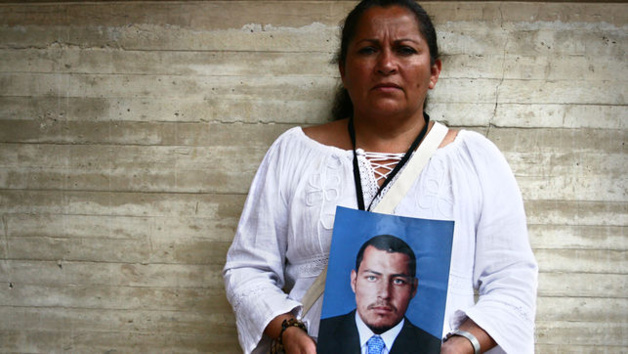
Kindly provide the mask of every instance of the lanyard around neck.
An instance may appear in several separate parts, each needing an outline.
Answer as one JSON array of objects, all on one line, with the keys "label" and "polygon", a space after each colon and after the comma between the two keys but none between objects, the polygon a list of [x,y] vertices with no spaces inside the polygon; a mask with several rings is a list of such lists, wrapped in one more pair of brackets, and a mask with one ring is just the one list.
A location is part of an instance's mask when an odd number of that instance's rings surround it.
[{"label": "lanyard around neck", "polygon": [[352,117],[349,119],[348,128],[353,150],[353,171],[357,197],[357,202],[359,210],[365,210],[370,211],[373,201],[376,200],[381,193],[406,163],[409,159],[413,152],[421,142],[427,133],[430,117],[425,113],[424,114],[425,125],[417,137],[413,142],[400,161],[390,173],[383,183],[378,189],[376,194],[366,210],[365,206],[360,174],[356,149],[356,135]]}]

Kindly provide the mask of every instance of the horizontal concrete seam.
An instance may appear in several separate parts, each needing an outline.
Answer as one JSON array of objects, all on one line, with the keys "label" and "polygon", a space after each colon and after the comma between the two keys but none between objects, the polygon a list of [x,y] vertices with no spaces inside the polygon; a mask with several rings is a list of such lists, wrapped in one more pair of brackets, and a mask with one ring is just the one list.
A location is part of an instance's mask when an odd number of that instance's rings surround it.
[{"label": "horizontal concrete seam", "polygon": [[[0,43],[0,50],[21,51],[35,50],[39,51],[63,49],[75,49],[83,51],[100,51],[104,52],[117,51],[129,53],[137,52],[142,53],[196,53],[237,54],[247,53],[254,54],[296,54],[300,53],[305,54],[335,54],[326,50],[270,50],[260,49],[256,50],[238,49],[185,49],[141,48],[125,49],[124,47],[106,46],[88,46],[70,43],[63,43],[55,41],[43,46],[34,45],[22,46],[18,46],[4,45]],[[451,56],[468,56],[465,54],[459,53],[448,55]],[[329,65],[337,65],[330,62]],[[55,48],[56,45],[60,48]]]},{"label": "horizontal concrete seam", "polygon": [[[233,77],[254,79],[259,77],[263,78],[270,75],[253,75],[247,74],[225,75],[206,75],[200,74],[191,75],[188,73],[183,74],[157,73],[127,73],[123,72],[117,73],[80,72],[75,73],[66,71],[52,72],[12,71],[0,71],[0,74],[7,76],[14,74],[19,74],[30,73],[43,76],[60,76],[64,75],[73,76],[102,77],[146,76],[161,77],[189,77],[192,81],[197,77]],[[452,77],[441,76],[439,80],[443,81],[462,80],[466,80],[492,82],[527,82],[525,83],[535,82],[548,84],[557,83],[580,83],[599,82],[628,83],[628,80],[622,80],[620,79],[612,80],[605,78],[598,80],[592,80],[579,78],[575,79],[562,79],[532,78],[507,78],[495,77],[473,76],[450,76]],[[339,78],[339,75],[327,75],[323,74],[311,75],[305,75],[296,73],[285,75],[273,75],[274,77],[283,78],[293,78],[302,81],[301,78]],[[42,96],[46,98],[51,96]],[[208,63],[207,66],[212,65]]]},{"label": "horizontal concrete seam", "polygon": [[[124,72],[120,73],[106,72],[98,72],[94,71],[86,72],[79,72],[65,71],[54,72],[56,71],[0,71],[0,75],[5,74],[26,74],[49,75],[59,76],[66,75],[80,75],[113,76],[135,76],[139,77],[144,76],[164,76],[168,77],[191,78],[191,80],[195,80],[195,78],[209,78],[216,77],[225,78],[229,77],[240,78],[246,77],[261,78],[340,78],[340,76],[316,75],[302,74],[291,74],[287,75],[281,74],[259,74],[253,75],[219,74],[214,75],[198,74],[158,74],[140,73]],[[51,96],[43,96],[47,98]],[[212,66],[209,63],[208,66]]]},{"label": "horizontal concrete seam", "polygon": [[618,300],[628,300],[628,297],[610,296],[580,296],[576,294],[570,295],[561,295],[559,294],[553,295],[550,293],[546,293],[548,294],[538,294],[537,297],[537,303],[540,298],[557,299],[563,298],[574,299],[589,299],[587,298],[595,299]]},{"label": "horizontal concrete seam", "polygon": [[[24,192],[28,193],[35,192],[50,192],[64,194],[82,193],[93,194],[129,194],[162,195],[166,196],[187,195],[209,196],[214,195],[222,196],[229,195],[240,196],[248,194],[244,192],[231,191],[227,192],[213,191],[195,192],[173,191],[166,190],[160,191],[132,190],[94,190],[72,189],[18,188],[0,188],[0,193],[5,192],[15,192],[19,193]],[[528,203],[556,203],[560,205],[577,203],[581,205],[586,204],[597,204],[620,205],[624,205],[628,208],[628,202],[624,201],[604,200],[580,200],[562,199],[558,200],[554,199],[523,199]],[[571,224],[538,224],[541,225],[573,225]]]},{"label": "horizontal concrete seam", "polygon": [[[547,271],[540,269],[539,271],[539,275],[597,275],[602,276],[606,275],[617,276],[622,276],[628,274],[628,273],[608,272],[597,272],[575,271]],[[628,297],[628,293],[626,293],[627,298]]]},{"label": "horizontal concrete seam", "polygon": [[[230,120],[203,119],[195,120],[153,120],[149,121],[143,120],[132,120],[124,119],[112,120],[96,120],[92,121],[70,120],[59,120],[54,123],[55,125],[74,124],[117,124],[124,125],[128,124],[149,125],[155,126],[160,125],[193,124],[205,125],[209,124],[218,126],[223,125],[264,126],[284,126],[288,127],[299,126],[309,126],[317,123],[305,123],[302,121],[286,121],[242,120],[238,119]],[[616,127],[593,127],[531,126],[510,125],[491,123],[492,128],[519,130],[558,131],[628,131],[628,129]],[[487,126],[482,124],[472,125],[450,124],[449,128],[464,129],[484,128]],[[39,119],[0,119],[0,123],[5,122],[25,122],[40,123]],[[6,142],[13,144],[45,144],[45,141],[26,141],[24,142]],[[625,106],[597,104],[595,105],[584,105],[582,106],[599,107],[605,106],[618,107],[623,107]],[[131,146],[136,145],[143,146],[148,144],[134,144],[127,143],[123,144],[108,144],[113,146],[122,145],[127,145]],[[95,145],[93,144],[86,144],[68,143],[63,145]],[[17,96],[12,96],[15,98],[22,98]],[[108,145],[106,144],[94,144],[97,145]]]},{"label": "horizontal concrete seam", "polygon": [[[210,195],[225,196],[225,195],[244,196],[248,194],[245,192],[221,192],[217,191],[207,192],[191,192],[169,191],[149,191],[127,190],[102,190],[58,189],[32,189],[34,188],[16,189],[0,188],[0,193],[3,192],[58,192],[62,194],[82,193],[97,194],[127,194],[160,195],[171,197],[181,195],[212,196]],[[67,214],[70,215],[92,215],[90,214]],[[93,214],[96,215],[106,215],[104,214]],[[119,215],[117,214],[112,214],[111,216]],[[174,197],[169,199],[175,199]]]},{"label": "horizontal concrete seam", "polygon": [[[224,267],[224,259],[222,262],[212,263],[192,263],[188,264],[172,263],[159,263],[159,265],[170,265],[191,266],[197,266],[210,267],[217,266]],[[79,260],[72,260],[72,262],[81,263],[79,262],[83,262]],[[144,265],[149,265],[153,263],[147,263],[145,264],[141,264]],[[108,264],[105,262],[100,262],[102,264]],[[53,260],[48,260],[48,262],[53,262]],[[139,264],[137,263],[131,263],[134,264]],[[99,262],[94,262],[94,263],[98,263]]]},{"label": "horizontal concrete seam", "polygon": [[[161,262],[149,262],[145,263],[137,262],[111,262],[105,261],[83,260],[59,259],[52,259],[48,260],[40,259],[32,259],[22,258],[20,259],[13,259],[9,260],[10,262],[23,263],[27,263],[40,264],[47,263],[53,265],[58,265],[60,263],[64,265],[90,264],[97,265],[107,264],[114,265],[135,265],[140,267],[149,266],[202,266],[213,265],[218,266],[218,264],[212,263],[183,263]],[[227,242],[220,242],[223,243],[231,243],[231,241]]]},{"label": "horizontal concrete seam", "polygon": [[618,248],[591,248],[569,247],[562,247],[558,248],[548,247],[534,247],[533,250],[536,251],[550,251],[554,250],[567,251],[584,251],[588,252],[603,251],[607,252],[605,251],[616,253],[623,253],[628,252],[628,249]]},{"label": "horizontal concrete seam", "polygon": [[[19,71],[0,71],[0,75],[26,74],[30,74],[46,76],[62,76],[66,75],[71,76],[106,77],[158,77],[181,78],[190,78],[190,82],[200,78],[208,78],[217,77],[224,78],[229,77],[245,79],[246,78],[290,78],[300,79],[315,78],[339,78],[339,75],[328,75],[290,74],[257,74],[253,75],[231,74],[200,74],[196,73],[192,75],[188,73],[184,74],[170,73],[161,73],[121,72],[99,72],[95,71],[85,72],[76,72],[64,70],[56,71]],[[547,80],[538,79],[538,81],[546,82]],[[206,64],[208,67],[212,64]]]},{"label": "horizontal concrete seam", "polygon": [[[170,97],[166,95],[140,95],[102,96],[94,95],[90,96],[80,95],[66,95],[60,96],[38,95],[0,95],[0,98],[4,97],[9,98],[28,98],[37,99],[35,98],[48,99],[58,98],[65,99],[91,99],[114,100],[125,100],[130,98],[136,100],[157,100],[167,98],[174,101],[183,100],[189,100],[189,96],[182,96]],[[523,104],[516,102],[500,102],[499,105],[547,106],[599,106],[624,107],[628,105],[623,103],[594,103],[596,102],[581,103],[576,101],[566,102],[554,102],[550,103],[541,101],[534,101]],[[434,100],[430,103],[451,104],[477,104],[479,102],[467,101],[446,101]],[[203,99],[202,93],[206,91],[200,90],[194,94],[196,99]],[[479,104],[492,105],[494,102],[484,101]],[[300,100],[283,100],[287,102],[294,102]],[[225,96],[216,95],[215,97],[220,98]],[[332,89],[330,93],[334,90]]]},{"label": "horizontal concrete seam", "polygon": [[[529,227],[538,227],[536,226],[554,228],[558,227],[581,228],[585,229],[590,228],[628,228],[628,226],[624,225],[585,225],[581,224],[567,225],[559,224],[537,223],[527,223],[528,228]],[[12,213],[6,213],[9,215]]]},{"label": "horizontal concrete seam", "polygon": [[[178,285],[162,286],[140,285],[132,285],[116,283],[87,283],[85,282],[78,284],[70,282],[65,282],[57,281],[54,283],[45,282],[33,283],[18,282],[11,280],[13,287],[11,291],[15,291],[18,286],[43,286],[54,289],[57,288],[67,289],[78,288],[104,288],[127,289],[144,289],[167,290],[172,290],[174,291],[182,289],[187,290],[214,290],[217,288],[223,289],[222,282],[216,286],[208,286],[204,287],[198,286],[184,286]],[[119,275],[118,273],[113,275]]]},{"label": "horizontal concrete seam", "polygon": [[[161,309],[152,309],[148,308],[144,309],[133,309],[129,310],[128,308],[105,308],[83,307],[76,307],[54,306],[32,306],[10,305],[1,305],[0,303],[0,308],[22,308],[43,309],[47,309],[54,310],[61,309],[82,310],[103,312],[114,311],[120,311],[149,312],[153,312],[160,313],[158,312],[177,313],[199,313],[198,309],[194,308],[194,309],[190,311],[186,311],[167,309],[159,310]],[[230,308],[224,307],[229,310],[229,314],[233,312]]]}]

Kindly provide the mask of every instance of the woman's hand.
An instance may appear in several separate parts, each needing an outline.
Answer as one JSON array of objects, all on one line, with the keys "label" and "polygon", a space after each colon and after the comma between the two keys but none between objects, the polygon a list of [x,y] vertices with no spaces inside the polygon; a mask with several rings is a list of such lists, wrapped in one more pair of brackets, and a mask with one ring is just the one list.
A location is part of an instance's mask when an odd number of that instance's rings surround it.
[{"label": "woman's hand", "polygon": [[440,354],[474,354],[474,349],[470,342],[466,338],[457,336],[453,336],[442,344]]},{"label": "woman's hand", "polygon": [[[441,345],[441,354],[474,354],[474,349],[472,344],[467,338],[460,336],[452,336]],[[497,344],[490,335],[480,327],[471,319],[467,319],[460,327],[461,330],[471,333],[479,341],[481,352],[484,352],[496,346]]]},{"label": "woman's hand", "polygon": [[316,354],[316,344],[312,338],[303,330],[297,327],[290,327],[283,331],[282,340],[284,348],[286,354]]},{"label": "woman's hand", "polygon": [[287,327],[282,334],[281,330],[283,321],[292,319],[295,317],[290,313],[285,313],[287,314],[280,315],[275,318],[269,323],[265,329],[265,334],[274,339],[278,339],[280,335],[282,336],[281,340],[286,354],[316,354],[316,344],[312,338],[308,335],[306,331],[298,327],[294,326]]}]

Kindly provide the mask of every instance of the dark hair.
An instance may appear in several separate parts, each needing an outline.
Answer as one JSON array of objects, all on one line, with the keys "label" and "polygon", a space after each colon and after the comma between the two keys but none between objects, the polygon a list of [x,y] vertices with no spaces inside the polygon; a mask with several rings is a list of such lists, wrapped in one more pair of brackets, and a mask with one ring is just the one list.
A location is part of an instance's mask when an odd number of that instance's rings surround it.
[{"label": "dark hair", "polygon": [[357,254],[356,261],[355,270],[358,271],[359,267],[362,262],[365,250],[368,246],[372,246],[379,250],[385,251],[389,253],[401,253],[407,255],[409,258],[408,266],[410,274],[413,278],[416,277],[416,257],[414,252],[410,246],[404,241],[396,236],[388,235],[379,235],[370,239],[363,244]]},{"label": "dark hair", "polygon": [[[355,36],[356,29],[359,21],[365,11],[373,7],[380,7],[384,8],[394,6],[398,6],[407,9],[415,15],[421,35],[425,38],[428,46],[432,65],[439,59],[439,53],[435,28],[428,14],[418,3],[413,0],[363,0],[348,14],[341,27],[341,38],[340,47],[335,57],[334,61],[340,65],[344,65],[349,44]],[[332,118],[335,120],[349,117],[353,115],[353,106],[347,90],[339,84],[334,100],[332,111]]]}]

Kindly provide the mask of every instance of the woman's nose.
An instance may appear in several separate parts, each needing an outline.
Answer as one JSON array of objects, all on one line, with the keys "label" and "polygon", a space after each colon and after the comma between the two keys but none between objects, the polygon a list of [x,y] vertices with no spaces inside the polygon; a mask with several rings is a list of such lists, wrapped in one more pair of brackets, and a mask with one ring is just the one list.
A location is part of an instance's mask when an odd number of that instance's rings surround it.
[{"label": "woman's nose", "polygon": [[389,75],[396,72],[396,64],[395,57],[391,50],[387,49],[386,50],[382,50],[378,58],[378,72],[384,75]]}]

